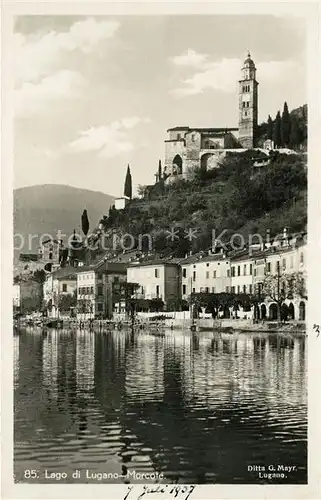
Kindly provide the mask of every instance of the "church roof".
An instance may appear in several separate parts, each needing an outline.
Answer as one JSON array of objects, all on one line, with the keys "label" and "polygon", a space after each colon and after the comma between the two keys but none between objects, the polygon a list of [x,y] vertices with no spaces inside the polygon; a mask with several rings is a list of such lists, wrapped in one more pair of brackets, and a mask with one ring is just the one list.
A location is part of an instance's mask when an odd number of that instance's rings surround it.
[{"label": "church roof", "polygon": [[252,60],[250,52],[249,51],[246,60],[245,58],[244,65],[246,66],[250,66],[255,67],[254,61]]},{"label": "church roof", "polygon": [[172,131],[184,130],[188,130],[191,128],[187,126],[177,126],[167,129],[167,132]]},{"label": "church roof", "polygon": [[239,129],[236,127],[214,127],[216,128],[210,127],[175,127],[168,129],[167,132],[172,131],[179,131],[179,130],[183,131],[190,132],[194,131],[204,133],[218,133],[222,132],[222,133],[230,131],[236,131]]}]

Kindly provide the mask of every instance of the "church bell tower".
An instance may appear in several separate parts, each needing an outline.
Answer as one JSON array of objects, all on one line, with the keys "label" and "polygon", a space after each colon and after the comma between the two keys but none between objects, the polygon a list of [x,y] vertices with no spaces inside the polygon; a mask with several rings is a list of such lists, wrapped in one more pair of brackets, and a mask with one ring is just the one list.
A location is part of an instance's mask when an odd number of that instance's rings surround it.
[{"label": "church bell tower", "polygon": [[239,82],[239,141],[243,148],[251,149],[256,146],[256,132],[258,120],[258,83],[256,80],[256,68],[249,51],[248,55],[244,62],[242,69],[242,78]]}]

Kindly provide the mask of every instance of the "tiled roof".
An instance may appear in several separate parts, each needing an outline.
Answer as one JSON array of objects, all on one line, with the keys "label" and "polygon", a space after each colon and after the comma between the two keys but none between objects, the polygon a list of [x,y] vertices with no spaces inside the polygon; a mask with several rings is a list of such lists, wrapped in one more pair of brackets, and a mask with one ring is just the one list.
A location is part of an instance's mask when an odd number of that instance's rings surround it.
[{"label": "tiled roof", "polygon": [[81,268],[68,266],[68,267],[61,268],[57,270],[52,272],[51,274],[53,278],[58,279],[66,277],[72,275],[76,276],[79,271]]},{"label": "tiled roof", "polygon": [[229,260],[227,256],[220,253],[216,254],[209,255],[198,253],[193,255],[192,255],[180,260],[180,264],[183,265],[199,262],[205,262],[216,261]]},{"label": "tiled roof", "polygon": [[193,132],[191,131],[208,132],[218,132],[231,131],[235,131],[240,130],[236,127],[218,127],[214,128],[210,127],[193,127],[183,126],[181,127],[177,126],[172,128],[167,129],[167,132],[172,131],[178,131],[182,130],[187,131]]},{"label": "tiled roof", "polygon": [[139,262],[140,261],[132,262],[130,263],[129,267],[136,267],[149,266],[162,265],[167,266],[169,265],[178,266],[180,262],[176,259],[155,259],[143,261]]}]

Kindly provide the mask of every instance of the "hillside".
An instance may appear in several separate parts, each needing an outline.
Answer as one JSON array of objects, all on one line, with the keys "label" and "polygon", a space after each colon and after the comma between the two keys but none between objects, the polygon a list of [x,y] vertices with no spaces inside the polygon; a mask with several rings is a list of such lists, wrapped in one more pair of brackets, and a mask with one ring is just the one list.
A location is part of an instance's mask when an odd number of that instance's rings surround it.
[{"label": "hillside", "polygon": [[[253,163],[248,156],[249,151],[226,159],[220,168],[208,171],[199,170],[193,181],[182,180],[170,185],[158,184],[147,188],[145,198],[133,200],[123,211],[111,210],[104,224],[107,235],[115,231],[119,233],[131,233],[139,242],[139,235],[149,233],[152,237],[154,251],[165,256],[170,255],[180,257],[190,251],[194,252],[210,248],[212,244],[212,230],[216,231],[217,236],[224,230],[223,242],[230,241],[232,235],[239,232],[247,242],[249,234],[260,233],[264,239],[269,229],[271,237],[283,231],[286,226],[290,232],[302,232],[306,231],[307,215],[307,168],[305,155],[296,155],[276,154],[272,159],[270,164],[260,169],[253,167]],[[175,227],[179,237],[171,241],[167,231]],[[190,241],[185,234],[190,228],[196,230],[197,236]],[[239,244],[236,238],[235,245]]]},{"label": "hillside", "polygon": [[[37,235],[48,233],[55,237],[59,229],[68,236],[72,233],[74,228],[80,232],[80,223],[82,210],[87,209],[90,225],[90,230],[97,226],[99,220],[103,214],[107,214],[110,206],[113,202],[114,198],[104,193],[62,185],[48,184],[21,188],[14,190],[14,233],[23,235],[25,241],[25,245],[21,252],[36,252],[39,240],[35,238],[31,248],[28,248],[28,234]],[[18,257],[19,251],[15,251],[15,259]]]}]

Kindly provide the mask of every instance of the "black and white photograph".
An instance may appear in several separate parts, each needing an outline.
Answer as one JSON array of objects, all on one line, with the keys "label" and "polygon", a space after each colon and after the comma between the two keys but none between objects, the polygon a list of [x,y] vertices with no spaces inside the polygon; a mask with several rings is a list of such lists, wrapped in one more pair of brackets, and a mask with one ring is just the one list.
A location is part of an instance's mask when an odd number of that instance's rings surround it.
[{"label": "black and white photograph", "polygon": [[14,15],[11,35],[13,95],[12,277],[4,292],[10,297],[12,330],[3,332],[12,339],[13,395],[12,480],[15,486],[68,485],[123,485],[120,500],[195,499],[199,485],[307,486],[309,482],[308,397],[308,338],[318,338],[321,320],[315,317],[309,329],[308,216],[308,181],[310,105],[308,86],[308,25],[303,16],[274,12],[271,4],[270,13],[201,13],[196,15],[160,13],[90,14],[45,12]]}]

